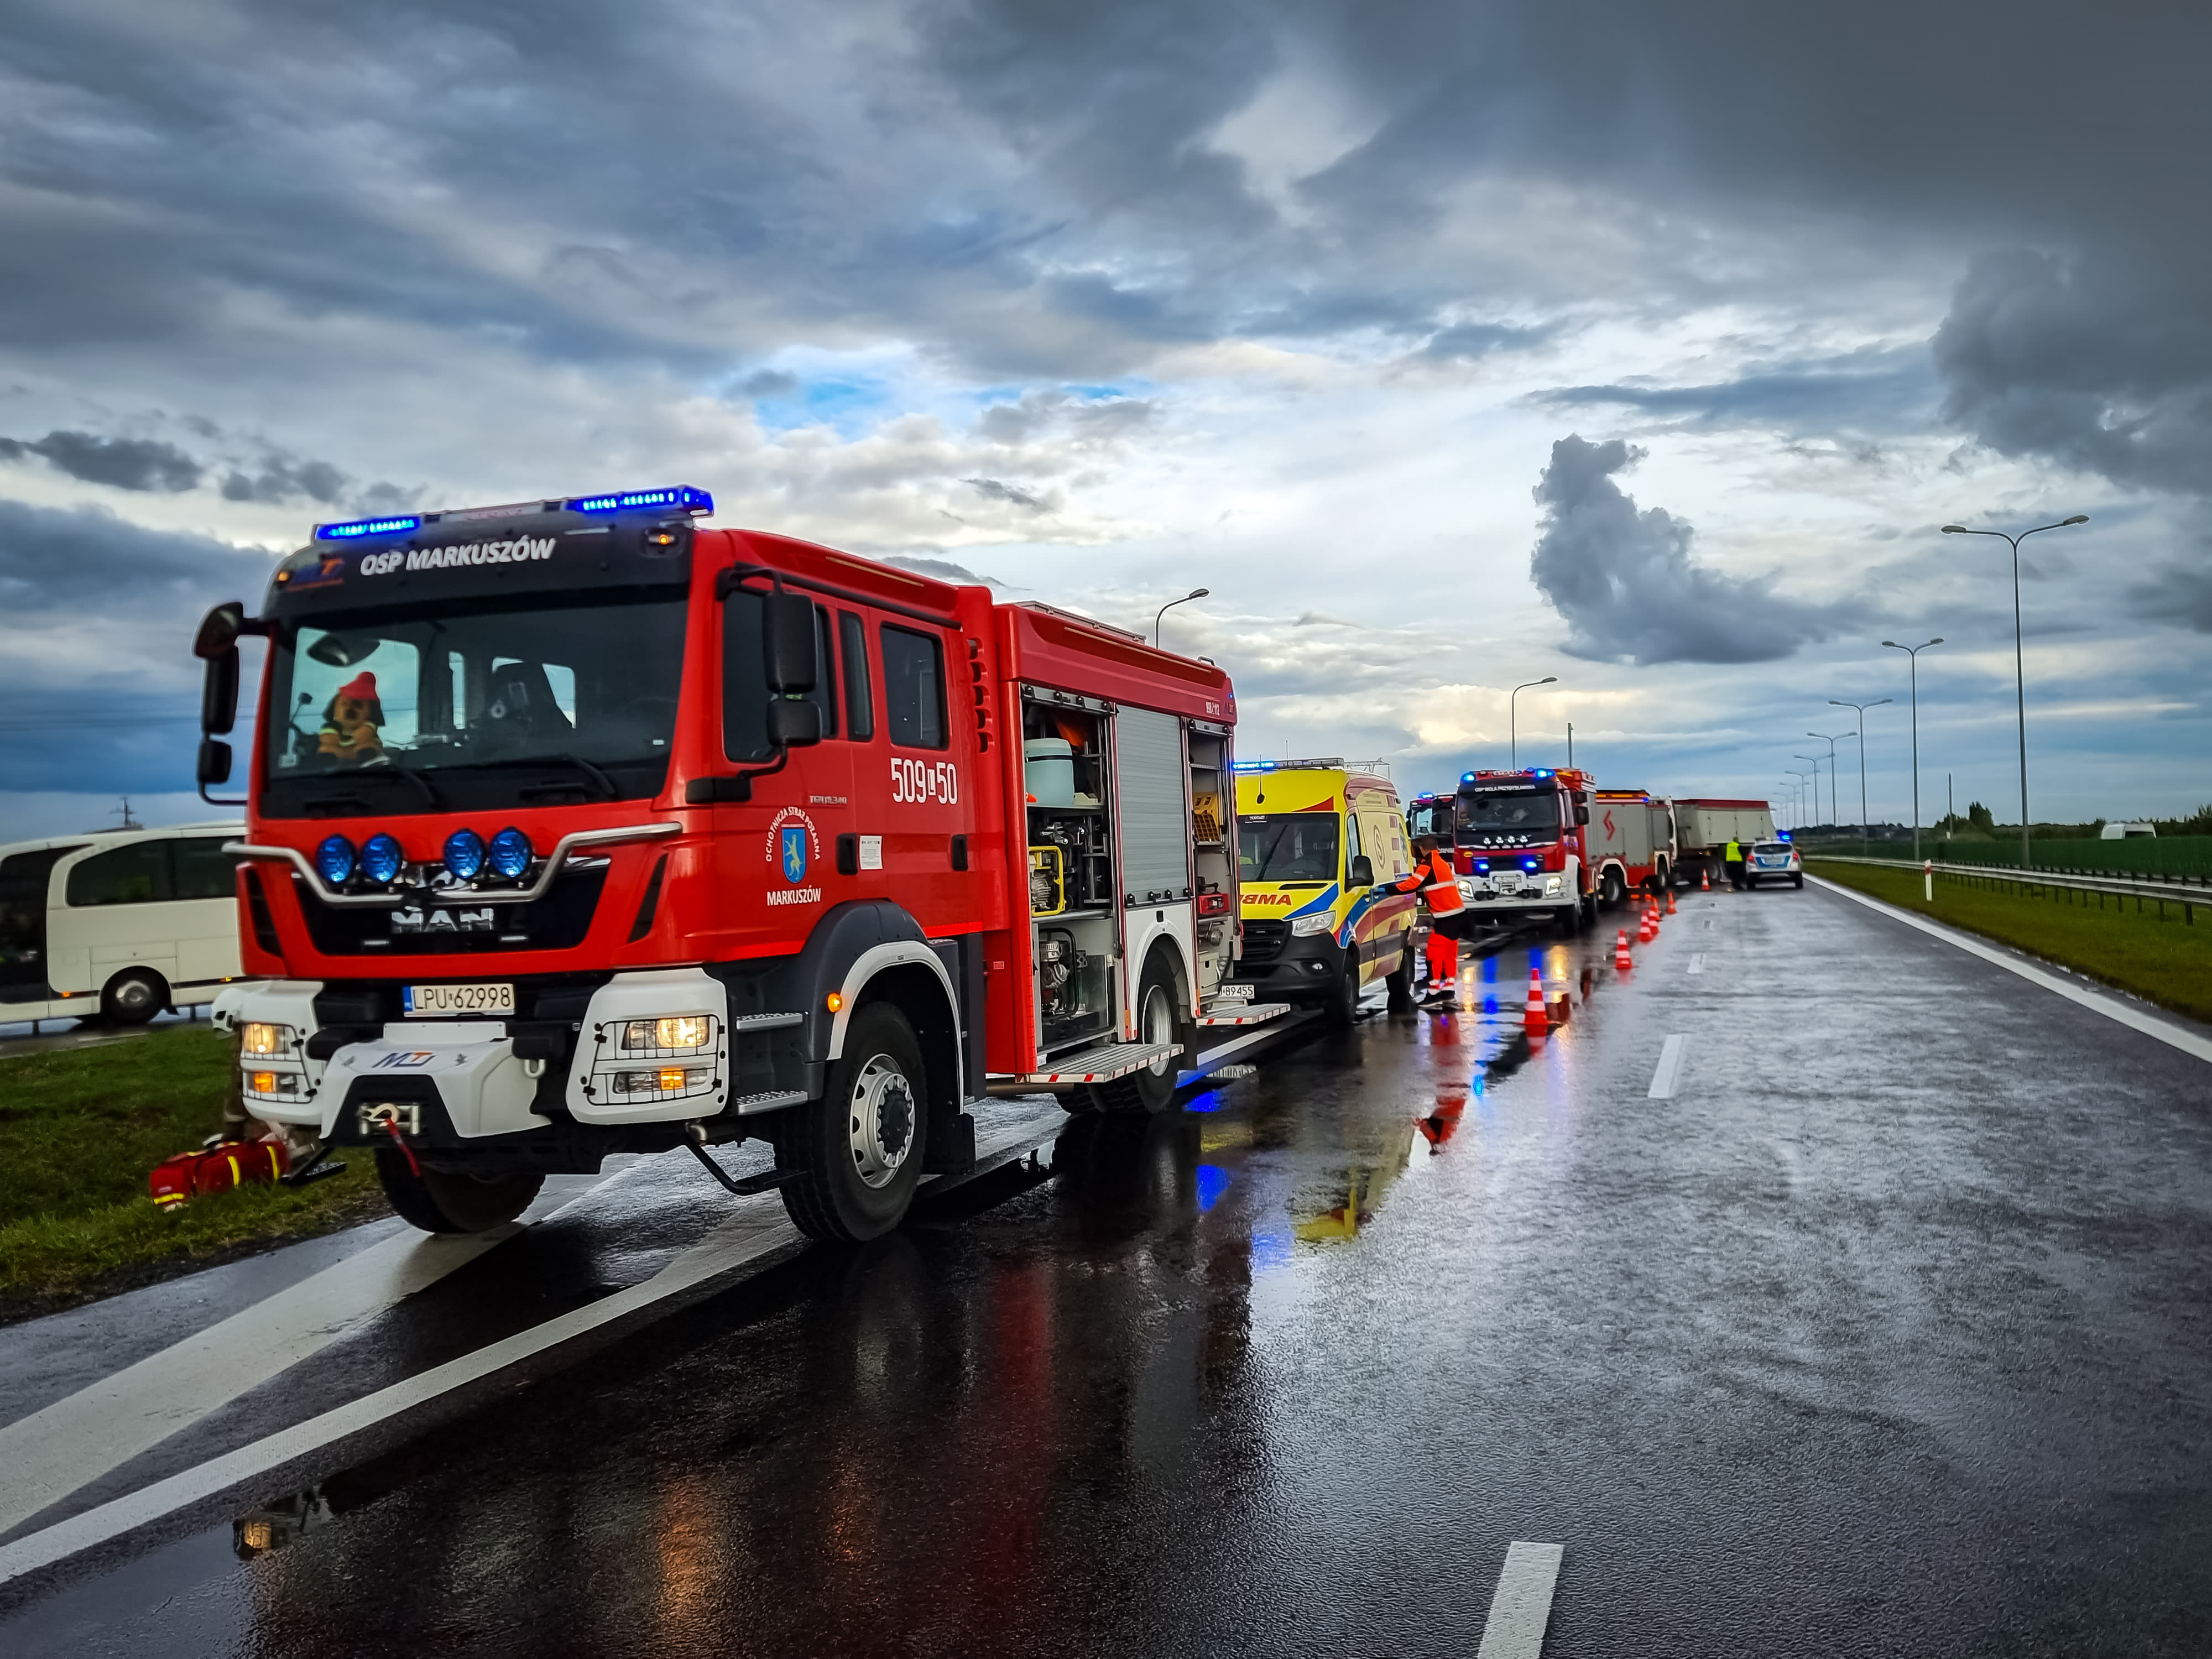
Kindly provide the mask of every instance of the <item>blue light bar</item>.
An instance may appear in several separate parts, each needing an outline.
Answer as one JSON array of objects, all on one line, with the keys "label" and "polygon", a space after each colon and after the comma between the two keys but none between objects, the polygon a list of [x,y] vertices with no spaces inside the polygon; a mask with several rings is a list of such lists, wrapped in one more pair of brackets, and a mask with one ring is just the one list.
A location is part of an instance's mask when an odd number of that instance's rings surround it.
[{"label": "blue light bar", "polygon": [[1462,775],[1462,782],[1470,782],[1475,781],[1476,774],[1472,771]]},{"label": "blue light bar", "polygon": [[681,486],[569,499],[567,505],[570,511],[589,514],[657,508],[672,508],[689,513],[712,514],[713,501],[709,493],[690,487]]},{"label": "blue light bar", "polygon": [[423,521],[419,515],[399,516],[319,525],[314,532],[317,539],[348,539],[409,532],[418,529]]},{"label": "blue light bar", "polygon": [[1232,761],[1232,772],[1244,773],[1270,771],[1275,769],[1276,763],[1269,760],[1243,760]]},{"label": "blue light bar", "polygon": [[1549,777],[1554,775],[1549,769],[1531,769],[1531,775],[1538,777]]}]

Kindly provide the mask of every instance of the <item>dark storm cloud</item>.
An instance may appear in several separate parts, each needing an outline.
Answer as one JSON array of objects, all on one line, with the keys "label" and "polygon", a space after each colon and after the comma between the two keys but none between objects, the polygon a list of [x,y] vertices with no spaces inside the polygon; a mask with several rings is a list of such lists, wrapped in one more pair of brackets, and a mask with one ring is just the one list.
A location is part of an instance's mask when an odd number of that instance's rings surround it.
[{"label": "dark storm cloud", "polygon": [[961,480],[988,499],[1006,502],[1031,512],[1048,511],[1048,504],[1031,492],[993,478],[978,477]]},{"label": "dark storm cloud", "polygon": [[39,440],[27,441],[0,438],[0,458],[18,459],[27,455],[38,455],[60,471],[79,479],[130,490],[179,492],[196,487],[204,470],[198,461],[174,446],[156,441],[103,438],[81,432],[55,429]]},{"label": "dark storm cloud", "polygon": [[1869,429],[1890,432],[1931,424],[1939,394],[1927,353],[1917,348],[1870,350],[1811,362],[1767,367],[1723,382],[1675,386],[1636,384],[1582,386],[1548,391],[1535,399],[1546,406],[1564,409],[1610,404],[1712,427],[1753,425],[1793,429]]},{"label": "dark storm cloud", "polygon": [[187,639],[201,605],[237,597],[256,606],[274,563],[267,555],[205,538],[143,528],[96,509],[58,510],[0,498],[0,598],[10,616],[42,615],[83,605],[103,616],[113,611],[174,611]]},{"label": "dark storm cloud", "polygon": [[222,495],[229,501],[281,503],[303,497],[325,505],[337,502],[353,481],[329,462],[278,455],[269,458],[252,476],[236,470],[228,473],[222,483]]},{"label": "dark storm cloud", "polygon": [[1688,523],[1656,507],[1642,512],[1613,478],[1642,456],[1619,439],[1597,445],[1571,434],[1554,443],[1551,460],[1533,495],[1544,511],[1543,527],[1531,562],[1532,580],[1569,624],[1571,654],[1645,665],[1671,662],[1742,663],[1778,659],[1832,632],[1829,614],[1774,594],[1766,580],[1744,580],[1698,565],[1690,556],[1694,532]]},{"label": "dark storm cloud", "polygon": [[1435,362],[1474,362],[1501,351],[1523,349],[1546,343],[1559,333],[1556,325],[1531,327],[1488,323],[1463,323],[1441,329],[1427,340],[1417,355]]},{"label": "dark storm cloud", "polygon": [[2130,586],[2129,598],[2136,615],[2148,620],[2172,624],[2212,635],[2212,560],[2201,552],[2197,563],[2172,562],[2153,568],[2145,580]]}]

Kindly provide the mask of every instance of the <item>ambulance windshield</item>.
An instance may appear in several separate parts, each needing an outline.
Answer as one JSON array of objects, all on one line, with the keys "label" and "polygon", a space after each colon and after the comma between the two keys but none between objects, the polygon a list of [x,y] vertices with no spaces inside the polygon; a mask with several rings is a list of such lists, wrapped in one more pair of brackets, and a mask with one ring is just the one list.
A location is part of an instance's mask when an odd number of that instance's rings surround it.
[{"label": "ambulance windshield", "polygon": [[1526,846],[1532,837],[1550,838],[1560,829],[1558,793],[1553,790],[1537,791],[1467,791],[1457,797],[1457,827],[1459,838],[1463,844],[1503,843]]},{"label": "ambulance windshield", "polygon": [[551,594],[535,603],[504,599],[322,617],[287,626],[275,642],[264,764],[264,807],[278,814],[307,812],[368,796],[380,812],[635,798],[657,793],[665,781],[677,706],[686,607],[681,594],[619,595],[597,592],[586,600]]},{"label": "ambulance windshield", "polygon": [[1328,884],[1339,879],[1339,819],[1334,812],[1295,812],[1262,815],[1240,815],[1238,821],[1239,882]]}]

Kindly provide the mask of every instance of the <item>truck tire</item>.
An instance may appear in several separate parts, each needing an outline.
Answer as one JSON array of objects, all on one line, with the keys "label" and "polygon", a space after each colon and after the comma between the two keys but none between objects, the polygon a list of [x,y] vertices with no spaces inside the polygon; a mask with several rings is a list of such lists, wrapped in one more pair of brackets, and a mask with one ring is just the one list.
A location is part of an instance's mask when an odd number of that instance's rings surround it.
[{"label": "truck tire", "polygon": [[1157,1114],[1166,1109],[1176,1095],[1181,1060],[1192,1054],[1195,1026],[1179,1011],[1172,969],[1164,957],[1156,951],[1147,963],[1140,982],[1136,1006],[1138,1042],[1176,1043],[1178,1052],[1127,1076],[1094,1087],[1098,1107],[1109,1112]]},{"label": "truck tire", "polygon": [[168,1004],[170,994],[167,982],[157,971],[136,967],[118,972],[107,981],[100,994],[100,1011],[105,1022],[118,1028],[147,1024]]},{"label": "truck tire", "polygon": [[905,1015],[888,1002],[872,1002],[855,1011],[847,1028],[843,1055],[830,1063],[822,1098],[782,1112],[775,1139],[778,1170],[791,1176],[781,1189],[790,1219],[810,1237],[832,1242],[862,1242],[891,1231],[903,1218],[921,1175],[927,1080],[919,1043]]},{"label": "truck tire", "polygon": [[1595,927],[1598,918],[1598,902],[1596,894],[1583,894],[1578,902],[1578,916],[1580,927],[1586,931]]},{"label": "truck tire", "polygon": [[485,1177],[428,1170],[417,1173],[399,1150],[387,1147],[375,1151],[379,1178],[394,1212],[414,1227],[433,1233],[471,1233],[484,1231],[512,1221],[526,1209],[542,1188],[542,1175],[514,1174]]},{"label": "truck tire", "polygon": [[1414,1000],[1416,956],[1409,929],[1398,967],[1386,977],[1389,1011],[1392,1012],[1412,1012],[1417,1006]]},{"label": "truck tire", "polygon": [[1600,908],[1607,910],[1614,909],[1622,902],[1626,894],[1626,884],[1619,867],[1608,866],[1602,872],[1598,900]]}]

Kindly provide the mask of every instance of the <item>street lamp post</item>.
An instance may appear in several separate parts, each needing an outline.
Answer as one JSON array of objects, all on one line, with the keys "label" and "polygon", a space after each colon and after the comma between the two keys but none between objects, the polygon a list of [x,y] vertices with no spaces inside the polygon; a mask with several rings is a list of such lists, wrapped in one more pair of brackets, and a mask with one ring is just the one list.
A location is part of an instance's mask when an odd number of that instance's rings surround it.
[{"label": "street lamp post", "polygon": [[1156,648],[1159,646],[1161,635],[1161,620],[1167,610],[1197,599],[1206,597],[1211,593],[1209,588],[1200,587],[1162,606],[1156,614],[1154,643]]},{"label": "street lamp post", "polygon": [[1913,857],[1915,863],[1920,861],[1921,807],[1919,799],[1917,735],[1917,651],[1944,643],[1941,635],[1918,646],[1906,646],[1888,641],[1882,641],[1884,647],[1899,649],[1908,653],[1910,665],[1913,823]]},{"label": "street lamp post", "polygon": [[[1803,828],[1804,793],[1807,787],[1806,781],[1808,777],[1815,780],[1814,787],[1817,791],[1817,766],[1808,771],[1799,771],[1795,769],[1786,769],[1796,781],[1798,792],[1801,820],[1800,828]],[[1814,814],[1817,816],[1818,808],[1816,798],[1813,808]],[[1793,757],[1796,758],[1810,758],[1802,757]]]},{"label": "street lamp post", "polygon": [[1859,763],[1862,787],[1862,855],[1867,853],[1869,837],[1866,774],[1863,733],[1863,714],[1868,708],[1890,704],[1893,700],[1885,698],[1865,704],[1859,704],[1841,700],[1829,699],[1831,706],[1850,707],[1857,711],[1858,721]]},{"label": "street lamp post", "polygon": [[1537,681],[1526,683],[1515,687],[1509,697],[1509,728],[1510,765],[1513,769],[1517,769],[1517,715],[1515,706],[1518,690],[1540,685],[1556,683],[1556,676],[1547,676]]},{"label": "street lamp post", "polygon": [[2022,866],[2026,870],[2031,863],[2024,705],[2024,652],[2019,578],[2019,543],[2031,534],[2087,523],[2087,514],[2075,514],[2056,523],[2036,527],[2016,535],[1997,531],[1974,530],[1955,524],[1942,526],[1942,532],[1994,536],[2007,540],[2012,550],[2015,627],[2016,696],[2020,760]]},{"label": "street lamp post", "polygon": [[1820,815],[1819,776],[1820,757],[1793,755],[1793,758],[1802,759],[1812,763],[1809,775],[1812,779],[1814,817],[1817,820]]},{"label": "street lamp post", "polygon": [[1831,784],[1831,801],[1832,811],[1837,819],[1840,817],[1839,791],[1839,776],[1834,745],[1838,741],[1853,737],[1853,732],[1831,735],[1808,732],[1808,734],[1829,744],[1830,750],[1828,757]]}]

